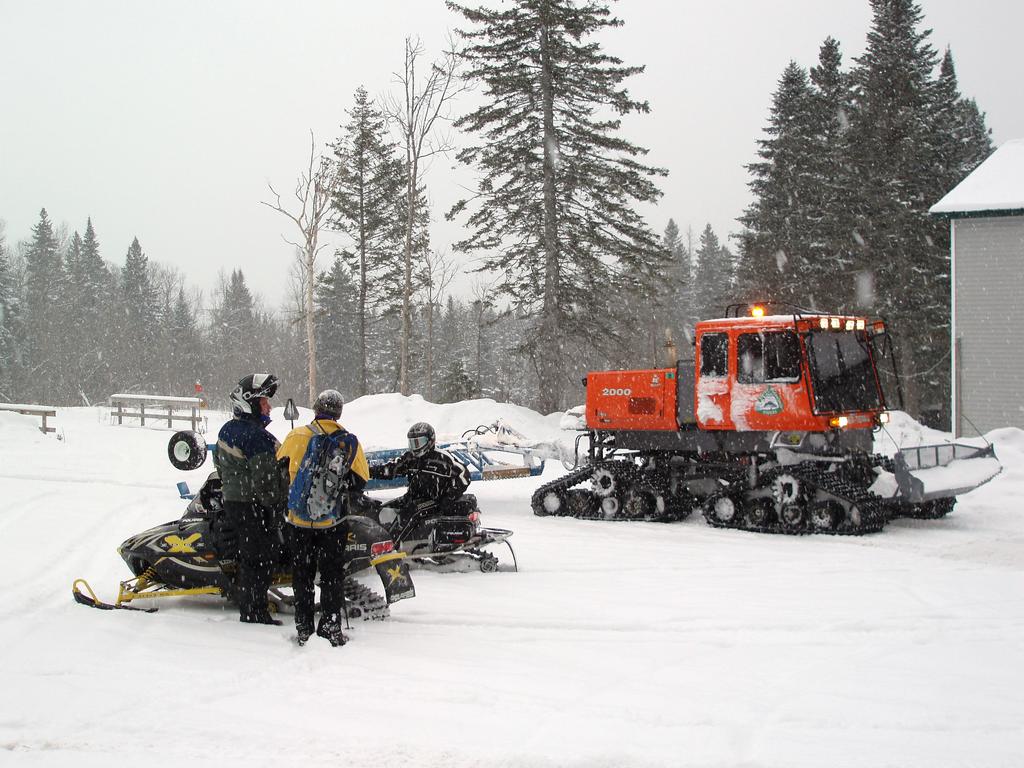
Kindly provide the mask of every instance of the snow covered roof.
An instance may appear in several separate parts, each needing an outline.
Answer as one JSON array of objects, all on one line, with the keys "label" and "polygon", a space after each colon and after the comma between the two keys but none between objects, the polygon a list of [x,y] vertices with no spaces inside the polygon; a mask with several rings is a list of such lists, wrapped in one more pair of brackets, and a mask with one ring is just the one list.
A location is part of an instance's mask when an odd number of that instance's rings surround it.
[{"label": "snow covered roof", "polygon": [[960,183],[929,210],[932,215],[948,217],[986,216],[1008,214],[1024,214],[1024,138],[1005,142]]}]

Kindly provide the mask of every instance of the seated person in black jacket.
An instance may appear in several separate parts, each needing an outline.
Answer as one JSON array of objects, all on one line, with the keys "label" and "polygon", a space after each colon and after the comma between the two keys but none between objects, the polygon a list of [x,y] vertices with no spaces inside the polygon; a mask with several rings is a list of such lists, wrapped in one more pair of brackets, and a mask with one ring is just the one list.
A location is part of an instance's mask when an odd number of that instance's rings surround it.
[{"label": "seated person in black jacket", "polygon": [[[397,476],[408,477],[408,490],[404,495],[387,502],[381,513],[381,524],[390,528],[405,526],[414,520],[445,513],[459,497],[463,495],[471,482],[466,466],[445,451],[436,448],[435,431],[430,424],[420,422],[413,425],[408,432],[408,450],[399,457],[387,463],[370,467],[371,478],[390,479]],[[398,514],[398,520],[394,520],[393,514]]]}]

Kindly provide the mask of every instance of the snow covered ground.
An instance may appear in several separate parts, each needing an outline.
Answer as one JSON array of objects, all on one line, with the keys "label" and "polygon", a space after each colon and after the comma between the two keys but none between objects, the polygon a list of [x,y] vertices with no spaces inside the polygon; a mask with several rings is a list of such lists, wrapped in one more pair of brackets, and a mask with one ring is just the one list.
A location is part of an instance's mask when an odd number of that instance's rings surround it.
[{"label": "snow covered ground", "polygon": [[[1021,766],[1024,758],[1024,432],[1004,428],[989,435],[1006,469],[994,481],[963,498],[951,517],[937,521],[896,521],[880,534],[857,538],[767,536],[709,528],[698,515],[678,524],[608,523],[534,517],[528,502],[541,477],[474,484],[487,525],[512,529],[521,572],[442,574],[414,572],[418,597],[394,605],[389,622],[354,624],[349,645],[337,650],[315,639],[304,649],[291,643],[293,628],[241,625],[231,607],[198,598],[166,601],[157,614],[91,611],[71,601],[71,580],[83,576],[109,601],[128,571],[114,550],[125,537],[182,513],[173,483],[186,478],[195,486],[206,472],[176,473],[166,459],[167,430],[110,425],[103,409],[62,409],[56,420],[64,439],[40,434],[36,418],[0,412],[0,471],[3,609],[0,615],[0,765],[38,766],[338,765],[517,766]],[[451,435],[501,416],[531,439],[557,437],[559,418],[480,400],[446,407],[385,394],[347,404],[342,421],[370,447],[400,447],[408,424],[424,418]],[[289,428],[277,409],[274,430],[282,436]],[[550,461],[544,481],[564,470]]]}]

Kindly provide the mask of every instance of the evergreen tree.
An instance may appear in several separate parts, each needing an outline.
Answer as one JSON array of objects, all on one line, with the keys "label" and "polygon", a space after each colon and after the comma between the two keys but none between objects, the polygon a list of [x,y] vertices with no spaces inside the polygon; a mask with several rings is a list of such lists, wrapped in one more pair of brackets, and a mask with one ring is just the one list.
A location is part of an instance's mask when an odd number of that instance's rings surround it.
[{"label": "evergreen tree", "polygon": [[116,358],[117,340],[111,332],[117,326],[110,299],[113,293],[114,278],[101,256],[99,242],[90,217],[82,241],[79,260],[73,280],[76,285],[76,305],[75,318],[82,330],[82,345],[80,349],[78,381],[88,400],[95,401],[112,393],[113,380],[110,362]]},{"label": "evergreen tree", "polygon": [[932,74],[939,59],[928,41],[930,30],[920,30],[921,10],[914,0],[871,0],[873,19],[865,50],[852,73],[855,109],[850,129],[852,161],[861,180],[857,227],[861,237],[860,268],[872,281],[875,289],[862,299],[862,307],[886,316],[895,324],[908,404],[913,413],[943,409],[949,398],[949,261],[947,225],[929,218],[928,209],[938,198],[935,162],[941,155],[942,138],[935,123],[935,90]]},{"label": "evergreen tree", "polygon": [[349,269],[340,257],[336,257],[331,267],[317,280],[316,303],[318,316],[317,357],[319,368],[319,379],[325,382],[325,386],[337,389],[345,394],[365,394],[368,383],[366,376],[366,357],[360,334],[366,334],[365,327],[361,329],[359,323],[361,315],[360,298]]},{"label": "evergreen tree", "polygon": [[700,237],[699,246],[696,253],[695,286],[695,294],[698,318],[709,319],[723,316],[727,306],[736,302],[733,290],[734,266],[731,252],[722,246],[711,225],[707,224]]},{"label": "evergreen tree", "polygon": [[[602,1],[520,0],[501,10],[468,7],[448,1],[448,7],[461,14],[476,28],[458,33],[468,44],[462,53],[469,66],[466,77],[483,82],[488,102],[457,121],[455,125],[479,136],[482,142],[459,152],[459,160],[481,170],[480,205],[467,219],[472,233],[456,247],[483,254],[481,266],[503,275],[500,291],[535,322],[524,342],[539,370],[541,410],[560,409],[569,372],[564,368],[565,351],[573,345],[608,336],[602,315],[593,311],[595,285],[605,292],[632,270],[657,271],[667,264],[667,254],[635,209],[634,202],[654,202],[661,194],[650,178],[667,173],[636,160],[647,152],[619,136],[621,114],[650,111],[647,103],[633,100],[621,83],[644,68],[626,66],[617,58],[603,53],[594,38],[621,24]],[[455,204],[448,217],[466,210],[467,200]]]},{"label": "evergreen tree", "polygon": [[268,342],[258,335],[258,317],[253,297],[246,284],[243,271],[234,269],[228,277],[221,275],[220,284],[217,291],[210,332],[215,362],[210,373],[214,390],[226,394],[244,375],[259,371],[258,360],[264,354]]},{"label": "evergreen tree", "polygon": [[822,308],[826,311],[843,311],[852,309],[857,247],[855,236],[854,197],[852,191],[859,185],[849,160],[848,133],[852,108],[852,96],[848,76],[841,71],[842,55],[837,41],[829,36],[820,48],[818,65],[810,69],[813,140],[810,152],[811,174],[811,216],[806,237],[811,269],[808,288],[800,297],[805,306]]},{"label": "evergreen tree", "polygon": [[[692,257],[676,222],[670,218],[663,233],[662,240],[664,248],[671,256],[672,266],[668,274],[671,285],[669,323],[676,333],[694,324]],[[681,337],[676,335],[677,344]]]},{"label": "evergreen tree", "polygon": [[355,91],[355,105],[348,113],[350,120],[343,128],[343,134],[333,146],[337,169],[337,186],[332,197],[333,225],[351,238],[353,246],[341,254],[356,277],[357,312],[354,317],[358,334],[359,376],[355,392],[361,396],[369,391],[367,352],[369,345],[369,320],[390,286],[392,301],[399,284],[391,279],[401,270],[399,255],[404,217],[398,214],[403,194],[405,175],[394,144],[388,140],[385,117],[369,98],[365,89],[361,87]]},{"label": "evergreen tree", "polygon": [[168,356],[171,363],[169,380],[170,394],[189,395],[194,391],[195,382],[202,380],[204,372],[201,337],[196,318],[196,312],[186,298],[184,288],[180,288],[175,302],[168,315]]},{"label": "evergreen tree", "polygon": [[20,351],[18,342],[17,313],[17,297],[15,289],[15,279],[0,228],[0,401],[19,402],[20,396],[17,387],[20,377]]},{"label": "evergreen tree", "polygon": [[58,369],[56,378],[59,402],[65,403],[76,402],[81,389],[79,385],[82,365],[83,346],[86,342],[85,331],[78,319],[80,300],[80,285],[77,279],[80,265],[83,242],[79,233],[75,231],[67,245],[63,262],[64,267],[62,271],[64,276],[60,290],[61,314],[57,321],[57,328],[61,340],[61,344]]},{"label": "evergreen tree", "polygon": [[27,393],[34,399],[47,404],[54,403],[58,393],[57,378],[59,370],[61,348],[59,330],[62,298],[60,292],[63,282],[63,265],[59,250],[59,245],[46,211],[42,208],[39,221],[32,230],[32,237],[25,254],[25,302],[24,306],[25,336],[24,358],[27,378]]},{"label": "evergreen tree", "polygon": [[752,176],[750,186],[756,200],[739,220],[747,227],[741,237],[741,259],[738,279],[740,288],[746,298],[804,304],[815,266],[820,265],[822,255],[812,237],[809,225],[818,218],[816,195],[821,192],[815,181],[813,164],[816,127],[813,123],[812,95],[806,71],[791,61],[784,71],[773,99],[769,123],[765,130],[769,138],[759,140],[761,161],[748,166]]},{"label": "evergreen tree", "polygon": [[935,188],[936,199],[942,196],[978,166],[992,151],[991,134],[974,100],[964,98],[959,90],[952,53],[948,47],[941,61],[939,75],[934,91],[934,120],[937,134],[940,140],[936,161]]},{"label": "evergreen tree", "polygon": [[128,249],[122,275],[122,329],[119,341],[122,357],[121,374],[123,378],[121,384],[131,391],[145,392],[152,391],[157,382],[157,347],[159,314],[154,290],[150,278],[148,261],[136,236]]},{"label": "evergreen tree", "polygon": [[460,359],[452,359],[444,369],[440,381],[438,402],[448,403],[471,399],[474,395],[474,382],[467,371],[464,361]]}]

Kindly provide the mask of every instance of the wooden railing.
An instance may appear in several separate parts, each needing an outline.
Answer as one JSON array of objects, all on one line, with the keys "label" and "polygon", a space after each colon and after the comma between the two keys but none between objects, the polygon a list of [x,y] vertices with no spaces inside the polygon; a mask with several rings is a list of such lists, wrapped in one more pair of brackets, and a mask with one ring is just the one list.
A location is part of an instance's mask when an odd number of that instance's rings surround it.
[{"label": "wooden railing", "polygon": [[13,411],[21,414],[41,416],[42,424],[40,428],[44,433],[55,432],[55,427],[47,425],[47,418],[55,418],[56,414],[56,408],[52,406],[39,405],[33,404],[20,404],[0,403],[0,411]]},{"label": "wooden railing", "polygon": [[145,426],[147,418],[150,422],[166,422],[168,428],[173,428],[173,421],[190,421],[192,431],[198,431],[203,420],[200,410],[204,403],[201,398],[129,394],[121,393],[110,395],[111,417],[117,419],[117,425],[122,424],[124,418],[138,418],[141,426]]}]

